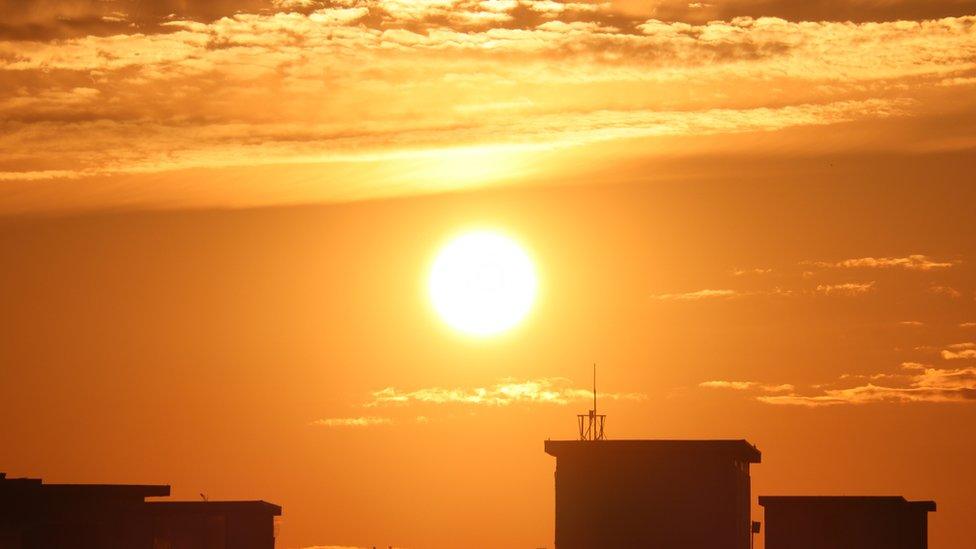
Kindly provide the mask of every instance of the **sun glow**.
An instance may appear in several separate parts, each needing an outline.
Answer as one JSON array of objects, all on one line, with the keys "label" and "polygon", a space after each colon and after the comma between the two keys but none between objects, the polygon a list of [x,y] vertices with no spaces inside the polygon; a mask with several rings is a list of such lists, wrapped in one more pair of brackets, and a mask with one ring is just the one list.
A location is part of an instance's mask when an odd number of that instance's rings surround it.
[{"label": "sun glow", "polygon": [[429,279],[429,294],[434,308],[445,322],[461,332],[482,336],[499,333],[515,326],[525,317],[534,303],[537,289],[537,279],[533,264],[526,252],[511,238],[493,231],[477,231],[460,235],[445,245],[436,258]]}]

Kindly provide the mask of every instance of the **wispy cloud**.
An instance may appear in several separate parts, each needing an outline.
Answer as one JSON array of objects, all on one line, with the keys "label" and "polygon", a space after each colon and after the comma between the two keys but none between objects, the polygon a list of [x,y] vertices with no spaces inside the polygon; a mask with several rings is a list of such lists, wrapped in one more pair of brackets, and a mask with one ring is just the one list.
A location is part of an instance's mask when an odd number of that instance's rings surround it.
[{"label": "wispy cloud", "polygon": [[[573,386],[570,380],[563,378],[545,378],[530,380],[521,380],[506,378],[490,385],[469,387],[431,387],[415,389],[404,389],[389,387],[373,391],[368,400],[359,405],[363,408],[372,409],[385,408],[389,415],[369,415],[346,417],[329,417],[308,422],[312,426],[330,428],[363,428],[413,423],[422,425],[438,419],[429,408],[418,415],[403,412],[411,407],[440,407],[449,406],[499,408],[514,406],[562,406],[578,402],[588,402],[593,398],[592,389]],[[600,391],[597,395],[600,400],[629,401],[640,401],[646,398],[645,394],[634,392],[624,393]],[[399,415],[390,409],[400,409]]]},{"label": "wispy cloud", "polygon": [[925,323],[920,321],[912,320],[907,320],[905,321],[900,321],[898,324],[903,326],[920,327],[925,325]]},{"label": "wispy cloud", "polygon": [[[730,388],[742,391],[752,391],[754,399],[767,404],[809,407],[819,407],[843,405],[856,405],[887,402],[892,403],[923,403],[976,402],[976,368],[965,368],[955,369],[937,368],[917,363],[907,362],[902,364],[903,373],[883,373],[868,375],[842,375],[839,380],[846,381],[861,379],[869,380],[866,384],[841,388],[821,388],[821,392],[810,394],[797,391],[792,385],[765,385],[760,383],[712,382],[702,383],[702,387]],[[883,385],[874,382],[885,381],[891,383]]]},{"label": "wispy cloud", "polygon": [[976,322],[964,322],[959,324],[960,329],[961,328],[976,328]]},{"label": "wispy cloud", "polygon": [[752,390],[767,393],[775,393],[792,392],[795,390],[795,386],[791,384],[768,384],[752,381],[728,381],[715,380],[711,381],[706,381],[699,384],[700,387],[714,389],[727,389],[739,391],[748,391]]},{"label": "wispy cloud", "polygon": [[774,269],[768,268],[753,268],[751,269],[734,269],[730,272],[733,276],[756,275],[763,275],[772,273]]},{"label": "wispy cloud", "polygon": [[976,402],[976,385],[970,384],[964,387],[888,387],[870,384],[846,389],[835,389],[827,390],[821,395],[787,395],[759,396],[755,399],[768,404],[816,407],[850,404],[865,404],[886,402],[897,403],[921,403]]},{"label": "wispy cloud", "polygon": [[735,290],[723,289],[703,289],[695,291],[683,293],[676,293],[656,294],[651,296],[653,299],[665,301],[695,301],[709,299],[733,298],[742,295]]},{"label": "wispy cloud", "polygon": [[364,546],[357,546],[335,545],[317,545],[313,546],[307,546],[296,549],[369,549]]},{"label": "wispy cloud", "polygon": [[[875,291],[875,281],[869,282],[857,282],[833,284],[822,284],[812,289],[793,289],[777,286],[770,289],[751,290],[715,289],[706,289],[689,292],[675,293],[652,294],[650,298],[659,301],[690,302],[709,300],[713,301],[752,297],[776,297],[795,298],[805,296],[809,297],[819,295],[844,296],[855,297]],[[910,320],[902,324],[913,324]]]},{"label": "wispy cloud", "polygon": [[[359,546],[337,545],[316,545],[314,546],[305,546],[297,549],[372,549],[368,546]],[[403,549],[401,548],[393,547],[392,549]]]},{"label": "wispy cloud", "polygon": [[954,299],[959,299],[962,295],[958,290],[951,286],[941,285],[932,285],[928,288],[928,292],[933,294],[940,295]]},{"label": "wispy cloud", "polygon": [[335,428],[356,428],[377,426],[386,425],[391,425],[393,422],[392,418],[365,416],[359,417],[331,418],[318,419],[309,423],[313,426]]},{"label": "wispy cloud", "polygon": [[[838,378],[841,380],[870,380],[875,381],[879,380],[902,379],[906,378],[907,374],[885,373],[878,373],[876,374],[843,374]],[[826,386],[825,384],[820,386]]]},{"label": "wispy cloud", "polygon": [[903,257],[868,257],[847,259],[835,262],[819,261],[806,261],[801,264],[825,268],[863,269],[890,268],[899,268],[926,271],[949,268],[956,265],[959,261],[934,260],[925,255],[916,254]]},{"label": "wispy cloud", "polygon": [[856,296],[865,294],[874,290],[875,281],[869,282],[849,283],[818,285],[815,292],[827,295],[833,295]]},{"label": "wispy cloud", "polygon": [[[386,405],[429,404],[437,405],[453,404],[501,407],[516,404],[540,404],[565,405],[573,402],[586,401],[592,398],[591,389],[572,387],[570,381],[562,378],[544,378],[535,380],[521,380],[506,379],[486,387],[454,388],[435,387],[407,390],[389,387],[373,392],[372,399],[364,406],[375,407]],[[639,393],[598,392],[598,397],[602,399],[619,400],[643,400],[645,396]]]},{"label": "wispy cloud", "polygon": [[962,343],[950,345],[949,344],[948,349],[943,349],[940,353],[941,357],[946,360],[968,359],[972,359],[976,358],[976,343],[968,342],[966,343]]}]

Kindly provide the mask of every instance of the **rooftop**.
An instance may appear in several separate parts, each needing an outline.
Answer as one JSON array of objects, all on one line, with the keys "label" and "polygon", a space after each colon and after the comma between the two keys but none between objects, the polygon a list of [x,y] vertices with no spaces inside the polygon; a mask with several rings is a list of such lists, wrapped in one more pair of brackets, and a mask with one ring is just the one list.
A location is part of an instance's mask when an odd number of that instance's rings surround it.
[{"label": "rooftop", "polygon": [[927,512],[936,512],[936,501],[908,501],[902,496],[760,496],[758,500],[759,504],[765,507],[772,506],[776,507],[791,506],[857,507],[869,506],[873,507],[884,506],[907,506],[914,507]]},{"label": "rooftop", "polygon": [[283,513],[280,506],[264,501],[154,501],[144,502],[145,498],[170,496],[170,486],[166,485],[66,484],[48,484],[34,478],[8,478],[4,473],[0,473],[0,498],[18,501],[25,499],[36,501],[65,501],[72,505],[82,504],[87,505],[95,501],[145,505],[154,512],[174,514],[187,513],[259,513],[279,516]]},{"label": "rooftop", "polygon": [[146,504],[155,512],[166,512],[174,514],[185,513],[197,514],[202,513],[243,513],[248,512],[269,514],[275,516],[281,516],[282,510],[280,506],[260,500],[255,501],[196,501],[188,502],[182,501],[168,502],[150,502]]},{"label": "rooftop", "polygon": [[135,485],[113,484],[46,484],[41,479],[27,478],[7,478],[5,473],[0,473],[0,492],[7,491],[15,491],[22,493],[27,491],[60,497],[70,497],[77,498],[84,497],[122,499],[170,496],[170,485]]},{"label": "rooftop", "polygon": [[579,440],[545,440],[545,452],[556,457],[597,452],[603,452],[617,454],[632,454],[655,455],[670,454],[721,455],[751,463],[759,463],[761,459],[761,452],[746,440],[601,440],[597,441]]}]

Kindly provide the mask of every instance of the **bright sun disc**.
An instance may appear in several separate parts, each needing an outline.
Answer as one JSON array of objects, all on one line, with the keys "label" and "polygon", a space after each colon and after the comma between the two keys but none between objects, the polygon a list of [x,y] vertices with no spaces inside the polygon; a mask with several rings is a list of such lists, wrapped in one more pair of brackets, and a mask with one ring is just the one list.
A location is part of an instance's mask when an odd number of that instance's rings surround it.
[{"label": "bright sun disc", "polygon": [[474,335],[488,335],[498,333],[514,326],[524,318],[531,308],[536,295],[537,281],[533,265],[529,257],[515,241],[498,233],[487,231],[465,233],[450,241],[439,253],[433,265],[429,280],[429,292],[434,307],[445,322],[457,330]]}]

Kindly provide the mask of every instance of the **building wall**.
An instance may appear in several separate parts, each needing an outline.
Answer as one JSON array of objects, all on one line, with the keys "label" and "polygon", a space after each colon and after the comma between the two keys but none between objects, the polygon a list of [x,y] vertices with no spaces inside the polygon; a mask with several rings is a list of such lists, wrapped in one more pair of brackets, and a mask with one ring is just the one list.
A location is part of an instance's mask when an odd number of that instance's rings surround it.
[{"label": "building wall", "polygon": [[153,549],[274,549],[274,522],[270,515],[258,513],[165,513],[155,515],[153,529]]},{"label": "building wall", "polygon": [[257,512],[214,513],[202,509],[198,512],[168,513],[153,512],[151,505],[127,507],[72,505],[61,504],[38,507],[15,516],[15,520],[0,520],[0,549],[274,549],[274,521],[272,515]]},{"label": "building wall", "polygon": [[749,549],[750,499],[748,464],[739,464],[730,458],[717,455],[704,455],[609,452],[595,446],[592,452],[578,452],[557,458],[556,480],[556,549],[589,549],[613,547],[651,547],[693,549]]},{"label": "building wall", "polygon": [[167,514],[154,517],[152,533],[153,537],[153,549],[228,549],[227,540],[227,517],[222,514]]},{"label": "building wall", "polygon": [[32,523],[26,523],[0,537],[0,549],[275,549],[273,517],[258,513],[170,513],[153,516],[147,512],[125,513],[102,513],[98,515],[79,511],[76,517],[44,517]]},{"label": "building wall", "polygon": [[266,515],[258,516],[247,514],[237,514],[228,517],[228,526],[227,549],[274,549],[275,542],[274,531],[274,522],[272,518]]},{"label": "building wall", "polygon": [[17,549],[150,549],[149,520],[145,515],[126,505],[94,505],[89,502],[49,502],[23,517],[23,521],[17,526],[19,542]]},{"label": "building wall", "polygon": [[791,506],[787,507],[767,506],[765,512],[765,548],[770,549],[831,549],[846,548],[869,549],[927,549],[927,513],[904,506],[890,506],[847,506],[839,507],[817,506]]}]

